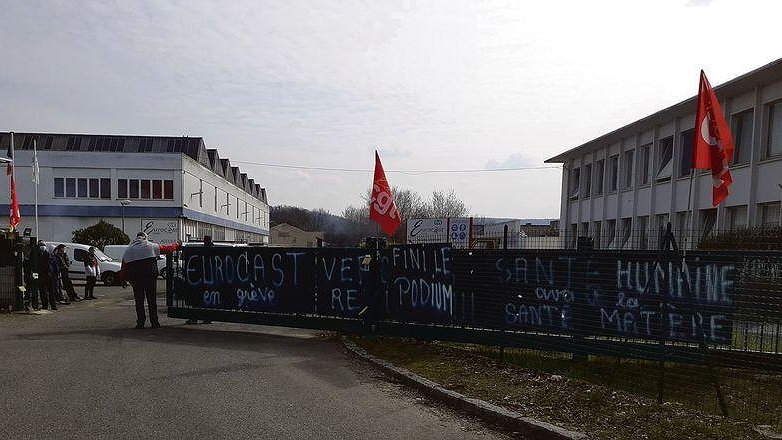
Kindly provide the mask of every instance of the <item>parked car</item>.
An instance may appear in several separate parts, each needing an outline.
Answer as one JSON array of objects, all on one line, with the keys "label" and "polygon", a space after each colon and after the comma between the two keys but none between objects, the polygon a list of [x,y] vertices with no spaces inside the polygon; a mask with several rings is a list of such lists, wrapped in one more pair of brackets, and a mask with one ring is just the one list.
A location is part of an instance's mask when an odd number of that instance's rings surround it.
[{"label": "parked car", "polygon": [[[115,261],[121,263],[124,253],[128,246],[129,245],[105,245],[103,252],[110,257]],[[158,259],[157,263],[158,275],[165,279],[166,277],[166,261],[165,256],[161,255]]]},{"label": "parked car", "polygon": [[[73,243],[49,242],[45,242],[48,250],[53,253],[54,248],[61,244],[65,245],[65,250],[71,260],[71,264],[69,268],[69,275],[72,280],[86,280],[84,268],[84,256],[88,253],[90,246],[88,245]],[[120,262],[115,261],[110,257],[96,248],[95,253],[99,266],[101,274],[101,281],[106,285],[112,285],[116,284],[121,267]]]}]

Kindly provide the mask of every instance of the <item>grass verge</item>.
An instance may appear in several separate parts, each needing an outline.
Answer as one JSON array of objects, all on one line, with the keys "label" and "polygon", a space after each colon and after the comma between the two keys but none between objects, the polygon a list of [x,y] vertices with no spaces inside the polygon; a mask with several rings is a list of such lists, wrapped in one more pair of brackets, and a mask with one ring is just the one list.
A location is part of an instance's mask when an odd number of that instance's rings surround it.
[{"label": "grass verge", "polygon": [[[397,338],[375,337],[355,337],[354,341],[369,352],[463,394],[497,404],[534,418],[585,433],[592,439],[762,439],[766,438],[755,431],[745,416],[749,412],[779,411],[782,387],[768,388],[763,397],[771,401],[758,401],[760,394],[747,391],[748,396],[742,396],[742,387],[753,377],[721,379],[721,385],[730,407],[736,410],[736,415],[727,418],[710,413],[717,406],[707,402],[714,399],[712,383],[702,378],[702,372],[671,370],[666,389],[666,402],[661,405],[650,394],[656,395],[657,371],[651,363],[596,358],[586,362],[575,362],[563,355],[517,350],[506,352],[506,363],[500,363],[486,347],[405,340]],[[768,386],[778,386],[780,378],[764,376],[753,380],[766,380]],[[754,403],[740,412],[743,398],[751,399]]]}]

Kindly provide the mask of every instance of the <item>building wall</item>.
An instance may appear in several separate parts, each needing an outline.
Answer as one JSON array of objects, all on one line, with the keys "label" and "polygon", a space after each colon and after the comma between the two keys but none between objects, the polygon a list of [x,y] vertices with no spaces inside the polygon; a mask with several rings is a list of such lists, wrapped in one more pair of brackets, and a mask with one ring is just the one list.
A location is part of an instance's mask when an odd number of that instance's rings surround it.
[{"label": "building wall", "polygon": [[270,244],[274,246],[310,247],[317,247],[318,238],[323,239],[323,232],[315,232],[305,231],[287,224],[281,224],[271,228],[271,240]]},{"label": "building wall", "polygon": [[[166,219],[179,221],[179,239],[185,241],[189,238],[200,238],[205,230],[225,241],[247,241],[268,243],[268,205],[228,182],[189,157],[182,154],[62,151],[38,151],[39,175],[38,195],[39,235],[42,239],[56,241],[71,241],[73,230],[94,224],[103,219],[121,228],[124,216],[125,232],[131,237],[145,226],[141,223],[145,219]],[[32,151],[16,149],[15,154],[15,171],[17,192],[22,218],[20,229],[30,227],[35,234],[35,186],[32,180]],[[171,199],[131,199],[130,205],[123,207],[119,201],[130,197],[118,197],[118,179],[172,180],[173,192]],[[110,198],[74,197],[56,197],[54,187],[55,178],[110,178]],[[204,194],[209,194],[208,188],[219,187],[225,204],[225,192],[231,196],[231,211],[212,212],[214,189],[210,200],[204,197],[204,206],[199,206],[199,197],[190,195],[198,191],[202,184],[205,189]],[[8,178],[0,179],[0,192],[7,195],[10,191]],[[248,211],[256,213],[255,219],[249,213],[245,221],[244,200],[248,202]],[[236,196],[241,202],[240,216],[236,216]],[[3,204],[0,208],[8,212],[7,204]]]},{"label": "building wall", "polygon": [[[576,150],[565,157],[561,194],[561,236],[570,238],[576,230],[579,235],[600,236],[605,239],[608,219],[616,221],[618,231],[622,219],[630,219],[634,230],[643,227],[654,229],[670,219],[677,233],[685,228],[697,237],[709,228],[704,223],[712,213],[712,183],[710,172],[696,170],[690,195],[690,175],[680,175],[684,159],[682,134],[694,128],[694,104],[691,113],[677,116],[671,111],[671,116],[649,129],[641,129],[633,134],[633,125],[623,128],[621,141]],[[731,165],[733,181],[728,198],[716,208],[716,220],[713,230],[758,226],[762,224],[764,205],[779,204],[782,192],[782,154],[770,157],[765,153],[769,137],[770,105],[782,99],[782,78],[732,96],[718,93],[726,117],[733,128],[734,138],[738,135],[736,128],[739,113],[754,109],[750,124],[751,133],[746,162]],[[663,162],[663,145],[669,137],[673,137],[672,176],[668,179],[657,178]],[[618,186],[615,191],[610,188],[611,173],[610,158],[618,155]],[[601,194],[597,194],[596,163],[599,159],[604,161],[603,189]],[[587,195],[586,168],[592,163],[591,190]],[[644,159],[643,149],[647,144],[650,148],[649,160]],[[624,180],[628,172],[632,176],[631,184],[625,187]],[[646,183],[642,178],[646,166],[650,177]],[[746,215],[734,214],[736,206],[740,210],[746,209]],[[694,210],[694,215],[687,217],[688,205]],[[632,151],[632,163],[625,160]],[[578,188],[578,196],[573,198],[574,188]],[[579,181],[574,183],[577,172]],[[597,235],[594,228],[600,226]]]}]

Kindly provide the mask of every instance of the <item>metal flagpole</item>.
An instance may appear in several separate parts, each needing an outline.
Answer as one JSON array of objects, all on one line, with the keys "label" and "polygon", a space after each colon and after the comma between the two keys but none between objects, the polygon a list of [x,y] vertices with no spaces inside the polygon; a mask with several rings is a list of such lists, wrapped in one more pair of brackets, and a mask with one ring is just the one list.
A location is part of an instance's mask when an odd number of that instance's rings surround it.
[{"label": "metal flagpole", "polygon": [[688,246],[688,242],[692,237],[694,229],[694,207],[691,208],[691,201],[692,197],[693,183],[695,172],[691,163],[690,174],[688,196],[688,201],[686,215],[690,217],[688,223],[685,217],[685,221],[689,226],[690,230],[685,234],[684,238],[683,255],[686,256]]},{"label": "metal flagpole", "polygon": [[33,144],[34,150],[32,168],[33,180],[35,188],[35,197],[34,201],[35,217],[35,233],[36,239],[40,239],[39,231],[38,208],[38,196],[39,174],[39,166],[37,156],[37,139],[33,138]]}]

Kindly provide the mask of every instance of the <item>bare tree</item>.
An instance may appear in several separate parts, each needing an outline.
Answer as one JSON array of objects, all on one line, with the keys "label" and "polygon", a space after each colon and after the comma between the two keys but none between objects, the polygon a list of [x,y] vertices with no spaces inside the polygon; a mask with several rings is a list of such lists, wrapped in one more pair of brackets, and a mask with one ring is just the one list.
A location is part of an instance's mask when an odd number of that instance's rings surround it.
[{"label": "bare tree", "polygon": [[461,217],[465,217],[469,214],[469,210],[463,201],[461,201],[454,190],[450,189],[449,191],[437,190],[433,191],[431,198],[429,201],[427,213],[429,218]]}]

